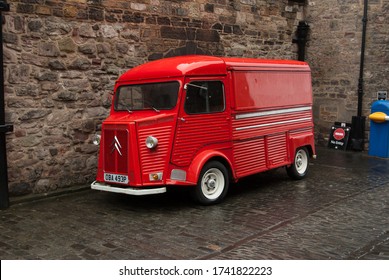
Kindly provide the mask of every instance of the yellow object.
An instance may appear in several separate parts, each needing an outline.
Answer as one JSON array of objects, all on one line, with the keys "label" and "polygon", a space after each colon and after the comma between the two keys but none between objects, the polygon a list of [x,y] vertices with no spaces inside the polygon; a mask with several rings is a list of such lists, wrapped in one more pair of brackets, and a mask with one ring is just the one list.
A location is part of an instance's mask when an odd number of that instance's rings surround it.
[{"label": "yellow object", "polygon": [[389,121],[389,115],[388,117],[385,113],[381,112],[376,112],[374,113],[369,115],[369,119],[375,122],[380,123],[387,121]]}]

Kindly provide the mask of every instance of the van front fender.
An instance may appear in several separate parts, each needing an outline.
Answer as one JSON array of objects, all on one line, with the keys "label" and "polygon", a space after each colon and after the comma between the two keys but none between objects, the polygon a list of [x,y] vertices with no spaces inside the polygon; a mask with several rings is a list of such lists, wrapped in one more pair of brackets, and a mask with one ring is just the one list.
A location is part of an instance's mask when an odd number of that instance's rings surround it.
[{"label": "van front fender", "polygon": [[226,154],[219,150],[207,150],[199,153],[193,160],[190,165],[188,169],[187,176],[187,182],[195,184],[197,184],[198,178],[200,175],[202,169],[205,164],[212,159],[219,161],[224,164],[228,164],[229,165],[225,167],[229,170],[231,170],[232,164],[229,158]]}]

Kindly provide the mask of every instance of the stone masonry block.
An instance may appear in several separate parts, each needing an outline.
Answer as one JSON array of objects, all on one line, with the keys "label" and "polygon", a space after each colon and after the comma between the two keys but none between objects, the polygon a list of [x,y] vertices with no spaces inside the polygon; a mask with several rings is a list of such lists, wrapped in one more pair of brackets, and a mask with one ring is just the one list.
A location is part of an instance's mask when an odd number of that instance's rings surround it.
[{"label": "stone masonry block", "polygon": [[187,34],[185,29],[183,28],[166,26],[162,26],[161,29],[161,37],[164,38],[173,39],[186,40],[187,38]]}]

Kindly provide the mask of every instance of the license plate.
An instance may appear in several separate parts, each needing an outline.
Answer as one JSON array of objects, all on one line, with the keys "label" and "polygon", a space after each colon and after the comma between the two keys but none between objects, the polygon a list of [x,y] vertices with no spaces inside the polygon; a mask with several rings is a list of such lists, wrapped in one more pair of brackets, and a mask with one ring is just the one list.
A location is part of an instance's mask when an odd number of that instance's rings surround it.
[{"label": "license plate", "polygon": [[118,183],[123,184],[127,184],[128,182],[128,176],[124,175],[113,174],[109,173],[104,173],[104,180],[107,182]]}]

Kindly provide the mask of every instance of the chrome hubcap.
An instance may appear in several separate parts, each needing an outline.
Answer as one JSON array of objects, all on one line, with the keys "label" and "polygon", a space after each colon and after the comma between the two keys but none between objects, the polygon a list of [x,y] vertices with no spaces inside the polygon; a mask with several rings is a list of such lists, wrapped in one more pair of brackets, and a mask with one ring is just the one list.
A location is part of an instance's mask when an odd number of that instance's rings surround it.
[{"label": "chrome hubcap", "polygon": [[202,192],[205,197],[209,199],[217,199],[222,193],[224,189],[225,181],[223,174],[219,169],[215,168],[211,168],[203,175],[201,185]]},{"label": "chrome hubcap", "polygon": [[303,174],[306,170],[308,166],[308,157],[304,150],[300,150],[296,155],[295,163],[296,169],[299,174]]},{"label": "chrome hubcap", "polygon": [[210,179],[206,182],[207,188],[208,186],[208,191],[214,190],[216,186],[216,178],[212,178]]}]

